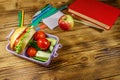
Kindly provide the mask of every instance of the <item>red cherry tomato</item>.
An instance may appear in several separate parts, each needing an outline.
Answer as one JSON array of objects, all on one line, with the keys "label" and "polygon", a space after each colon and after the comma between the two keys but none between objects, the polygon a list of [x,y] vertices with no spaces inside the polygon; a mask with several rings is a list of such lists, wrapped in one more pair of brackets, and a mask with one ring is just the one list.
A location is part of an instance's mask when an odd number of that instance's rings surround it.
[{"label": "red cherry tomato", "polygon": [[45,38],[40,38],[37,42],[38,47],[42,49],[43,50],[47,50],[49,48],[50,44],[50,42]]},{"label": "red cherry tomato", "polygon": [[37,50],[35,48],[31,47],[30,46],[27,50],[27,53],[29,57],[34,57],[36,54]]},{"label": "red cherry tomato", "polygon": [[39,40],[41,38],[46,38],[46,34],[42,31],[37,31],[34,35],[34,39],[37,40]]}]

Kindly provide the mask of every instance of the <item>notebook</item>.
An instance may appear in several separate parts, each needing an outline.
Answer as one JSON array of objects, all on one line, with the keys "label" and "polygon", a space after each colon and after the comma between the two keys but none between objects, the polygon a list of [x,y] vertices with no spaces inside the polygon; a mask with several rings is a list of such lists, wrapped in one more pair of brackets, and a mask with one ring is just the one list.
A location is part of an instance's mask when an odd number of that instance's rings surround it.
[{"label": "notebook", "polygon": [[57,12],[51,16],[46,18],[41,21],[49,27],[49,28],[53,30],[54,28],[58,26],[58,21],[60,17],[64,15],[64,13],[60,11]]}]

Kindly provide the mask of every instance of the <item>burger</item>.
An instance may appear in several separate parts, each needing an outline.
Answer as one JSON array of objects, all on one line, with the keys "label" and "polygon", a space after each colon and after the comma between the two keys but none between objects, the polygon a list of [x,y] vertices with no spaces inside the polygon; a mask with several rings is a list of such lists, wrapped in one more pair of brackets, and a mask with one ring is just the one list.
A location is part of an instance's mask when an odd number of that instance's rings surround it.
[{"label": "burger", "polygon": [[19,27],[21,28],[17,28],[14,32],[10,38],[10,48],[16,52],[17,53],[22,53],[24,51],[30,40],[30,38],[31,40],[33,36],[36,31],[35,32],[34,28],[30,27]]}]

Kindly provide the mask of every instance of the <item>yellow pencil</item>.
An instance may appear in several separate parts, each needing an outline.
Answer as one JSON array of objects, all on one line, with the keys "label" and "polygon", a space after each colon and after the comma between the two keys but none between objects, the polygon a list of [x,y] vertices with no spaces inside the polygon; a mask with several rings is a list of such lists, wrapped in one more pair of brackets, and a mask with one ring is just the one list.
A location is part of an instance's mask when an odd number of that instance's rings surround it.
[{"label": "yellow pencil", "polygon": [[21,26],[22,28],[24,25],[24,10],[22,8],[22,15]]}]

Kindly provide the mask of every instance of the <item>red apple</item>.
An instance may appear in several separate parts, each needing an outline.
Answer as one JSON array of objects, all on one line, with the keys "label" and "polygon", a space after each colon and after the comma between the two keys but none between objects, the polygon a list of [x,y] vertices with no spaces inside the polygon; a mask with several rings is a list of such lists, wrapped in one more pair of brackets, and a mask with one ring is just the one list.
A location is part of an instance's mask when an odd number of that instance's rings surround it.
[{"label": "red apple", "polygon": [[74,25],[74,21],[72,17],[73,16],[68,15],[64,15],[61,17],[60,18],[58,22],[59,26],[62,30],[67,31],[72,29]]}]

